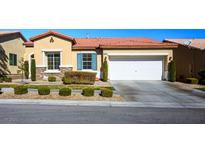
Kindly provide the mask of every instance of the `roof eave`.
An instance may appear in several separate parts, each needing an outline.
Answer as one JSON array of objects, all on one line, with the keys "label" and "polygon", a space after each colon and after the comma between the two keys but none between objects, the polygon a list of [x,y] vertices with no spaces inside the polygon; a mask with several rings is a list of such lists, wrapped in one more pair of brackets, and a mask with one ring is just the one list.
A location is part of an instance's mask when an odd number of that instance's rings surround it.
[{"label": "roof eave", "polygon": [[62,38],[66,40],[72,41],[74,45],[75,43],[76,45],[76,40],[73,38],[66,35],[63,35],[63,34],[52,31],[48,31],[48,32],[43,33],[36,36],[30,38],[30,42],[31,40],[32,42],[40,39],[44,37],[52,35]]},{"label": "roof eave", "polygon": [[97,49],[97,47],[93,46],[73,46],[72,49],[77,50],[84,50],[82,49],[90,50],[88,49],[93,50]]},{"label": "roof eave", "polygon": [[114,48],[119,49],[154,49],[152,48],[157,49],[171,49],[176,48],[179,46],[177,45],[131,45],[133,46],[121,45],[114,46],[112,45],[101,45],[100,48],[105,49],[116,49]]},{"label": "roof eave", "polygon": [[27,40],[23,35],[21,32],[17,31],[13,33],[9,33],[1,34],[1,36],[13,35],[14,34],[19,34],[23,41],[26,42],[27,42]]}]

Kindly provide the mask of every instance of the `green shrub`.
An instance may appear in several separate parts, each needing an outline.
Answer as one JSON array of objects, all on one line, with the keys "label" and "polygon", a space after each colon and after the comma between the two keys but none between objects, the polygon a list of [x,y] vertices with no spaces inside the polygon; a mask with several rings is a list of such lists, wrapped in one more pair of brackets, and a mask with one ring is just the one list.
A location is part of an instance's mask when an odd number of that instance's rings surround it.
[{"label": "green shrub", "polygon": [[105,89],[101,89],[101,94],[99,94],[103,97],[112,97],[113,95],[113,90],[104,88]]},{"label": "green shrub", "polygon": [[201,78],[200,77],[199,83],[205,85],[205,68],[203,69],[201,69],[198,73],[198,74]]},{"label": "green shrub", "polygon": [[186,83],[193,84],[198,84],[198,79],[196,78],[186,78]]},{"label": "green shrub", "polygon": [[6,82],[12,82],[12,78],[10,77],[5,77],[4,80]]},{"label": "green shrub", "polygon": [[176,80],[176,66],[175,61],[171,60],[173,61],[169,62],[168,67],[168,80],[171,82],[175,82]]},{"label": "green shrub", "polygon": [[94,96],[94,89],[92,88],[84,88],[82,92],[82,95],[85,96]]},{"label": "green shrub", "polygon": [[205,77],[203,80],[203,78],[199,80],[199,83],[203,85],[205,85]]},{"label": "green shrub", "polygon": [[48,87],[40,87],[42,88],[38,88],[38,94],[41,95],[49,95],[50,93],[50,88]]},{"label": "green shrub", "polygon": [[106,82],[108,81],[108,67],[107,58],[105,57],[103,64],[103,81]]},{"label": "green shrub", "polygon": [[19,85],[21,86],[17,86],[14,88],[14,92],[16,95],[20,95],[28,93],[28,88],[25,86]]},{"label": "green shrub", "polygon": [[48,79],[49,82],[56,82],[56,77],[54,76],[49,76]]},{"label": "green shrub", "polygon": [[32,59],[31,62],[31,79],[32,81],[36,81],[36,66],[35,59]]},{"label": "green shrub", "polygon": [[68,71],[64,73],[63,82],[65,84],[94,84],[96,77],[96,73],[91,72],[75,71]]},{"label": "green shrub", "polygon": [[0,83],[3,83],[4,79],[3,81],[3,78],[0,78]]},{"label": "green shrub", "polygon": [[205,68],[203,69],[201,69],[198,73],[201,78],[205,78]]},{"label": "green shrub", "polygon": [[63,88],[59,90],[59,95],[62,96],[70,96],[71,94],[71,89],[69,88]]},{"label": "green shrub", "polygon": [[71,78],[67,78],[63,77],[62,80],[64,84],[72,84],[72,82]]},{"label": "green shrub", "polygon": [[29,77],[29,65],[28,61],[24,61],[24,70],[25,78],[28,79]]}]

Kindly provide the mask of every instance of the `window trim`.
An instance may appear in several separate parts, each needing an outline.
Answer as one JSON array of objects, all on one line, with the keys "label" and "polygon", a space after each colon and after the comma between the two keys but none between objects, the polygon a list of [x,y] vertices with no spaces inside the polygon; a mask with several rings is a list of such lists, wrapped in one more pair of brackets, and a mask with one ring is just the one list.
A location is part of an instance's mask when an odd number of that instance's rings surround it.
[{"label": "window trim", "polygon": [[[61,52],[58,52],[54,51],[52,52],[45,52],[46,60],[46,71],[44,72],[54,72],[58,73],[60,71],[61,61],[62,55],[61,57]],[[48,56],[47,55],[49,54],[54,54],[52,55],[57,54],[59,54],[60,58],[60,60],[59,63],[60,61],[59,68],[60,69],[48,69]],[[55,66],[55,60],[54,59],[55,59],[53,55],[53,62],[54,68]]]},{"label": "window trim", "polygon": [[[86,53],[82,53],[82,70],[93,70],[92,67],[92,61],[93,63],[92,58],[92,53],[88,52]],[[84,61],[83,59],[83,55],[86,54],[90,54],[91,56],[91,61]],[[88,69],[84,68],[83,62],[91,62],[91,66],[90,64],[91,68],[86,68]]]},{"label": "window trim", "polygon": [[12,66],[17,66],[17,54],[13,53],[9,53],[9,65]]}]

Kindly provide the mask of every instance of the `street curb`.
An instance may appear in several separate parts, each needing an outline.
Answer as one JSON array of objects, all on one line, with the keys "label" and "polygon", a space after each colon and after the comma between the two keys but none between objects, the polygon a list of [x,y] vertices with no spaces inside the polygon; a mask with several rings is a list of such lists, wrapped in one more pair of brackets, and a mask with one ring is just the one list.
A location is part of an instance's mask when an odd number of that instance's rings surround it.
[{"label": "street curb", "polygon": [[7,104],[16,105],[44,105],[63,106],[83,106],[106,107],[128,107],[147,108],[205,108],[205,103],[191,103],[193,104],[187,103],[178,103],[152,102],[117,102],[111,101],[84,101],[62,100],[58,100],[32,99],[0,99],[0,104],[9,105]]}]

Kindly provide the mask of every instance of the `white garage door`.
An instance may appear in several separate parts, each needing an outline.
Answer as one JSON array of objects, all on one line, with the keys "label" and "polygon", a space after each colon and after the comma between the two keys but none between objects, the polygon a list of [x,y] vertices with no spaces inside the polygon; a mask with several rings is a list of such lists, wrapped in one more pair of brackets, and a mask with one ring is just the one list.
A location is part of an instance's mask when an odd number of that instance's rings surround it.
[{"label": "white garage door", "polygon": [[158,57],[150,56],[151,57],[145,56],[147,57],[139,56],[135,57],[127,56],[129,57],[111,56],[113,57],[109,57],[109,79],[112,80],[161,80],[162,78],[162,57]]}]

